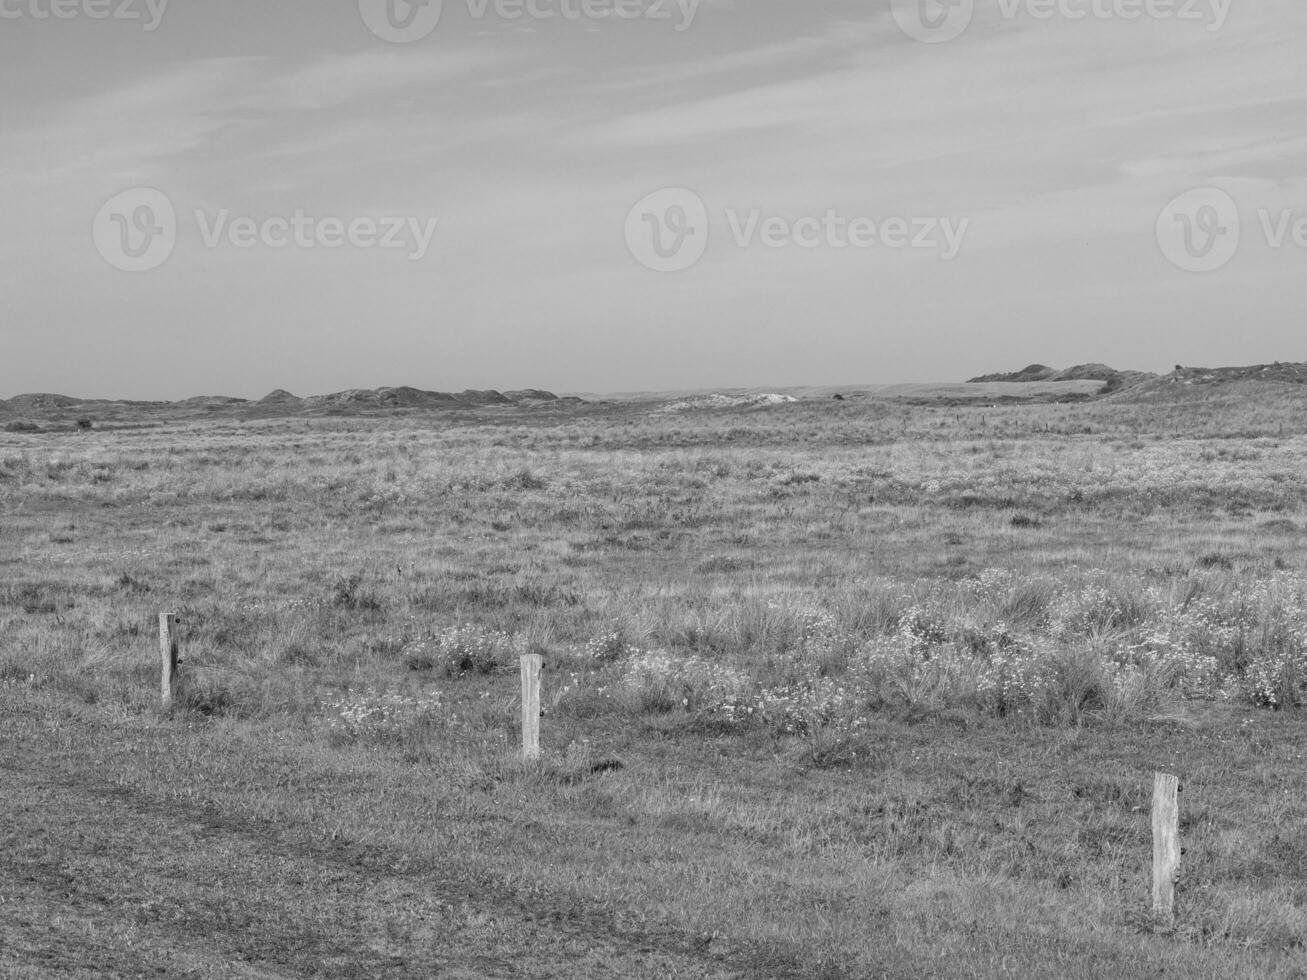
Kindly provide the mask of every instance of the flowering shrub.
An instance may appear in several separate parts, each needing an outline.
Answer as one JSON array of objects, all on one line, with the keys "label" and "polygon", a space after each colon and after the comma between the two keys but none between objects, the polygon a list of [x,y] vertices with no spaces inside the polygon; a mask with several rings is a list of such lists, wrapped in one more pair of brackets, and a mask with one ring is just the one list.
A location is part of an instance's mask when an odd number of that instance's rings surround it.
[{"label": "flowering shrub", "polygon": [[[560,688],[549,705],[584,715],[615,710],[682,711],[714,726],[761,729],[780,735],[844,734],[860,727],[874,708],[890,702],[939,709],[963,707],[1003,717],[1020,716],[1047,723],[1073,723],[1089,715],[1123,721],[1162,715],[1175,700],[1231,700],[1273,708],[1307,703],[1307,579],[1282,575],[1254,583],[1239,583],[1219,574],[1132,585],[1096,572],[1060,581],[992,569],[955,586],[941,582],[875,583],[866,607],[841,606],[839,612],[819,605],[753,597],[688,638],[687,645],[706,653],[641,651],[618,625],[605,629],[583,644],[581,672]],[[523,647],[519,637],[460,625],[405,650],[453,676],[513,668]]]},{"label": "flowering shrub", "polygon": [[920,604],[911,606],[901,614],[896,636],[913,650],[924,651],[948,641],[948,633],[941,619],[927,612]]},{"label": "flowering shrub", "polygon": [[1273,652],[1258,657],[1250,662],[1245,669],[1243,683],[1236,686],[1235,690],[1242,699],[1259,706],[1278,707],[1301,705],[1307,697],[1304,693],[1304,685],[1307,681],[1307,653],[1300,646],[1297,650]]},{"label": "flowering shrub", "polygon": [[799,631],[799,645],[805,647],[814,646],[825,647],[834,643],[839,637],[834,615],[829,610],[818,608],[805,608],[798,610],[795,616]]},{"label": "flowering shrub", "polygon": [[421,499],[395,486],[367,486],[359,489],[354,498],[354,509],[357,513],[379,517],[390,507],[409,504]]},{"label": "flowering shrub", "polygon": [[1184,697],[1243,701],[1258,706],[1278,707],[1303,703],[1303,684],[1307,679],[1307,600],[1300,580],[1277,577],[1236,589],[1223,596],[1197,594],[1172,603],[1156,589],[1150,590],[1150,597],[1159,610],[1154,621],[1141,629],[1139,641],[1133,648],[1136,663],[1150,662],[1168,671],[1177,693]]},{"label": "flowering shrub", "polygon": [[[777,734],[792,735],[806,735],[827,727],[855,729],[865,724],[866,692],[853,677],[842,683],[829,678],[813,678],[806,682],[788,686],[761,689],[750,704],[743,705],[745,713]],[[741,720],[738,705],[733,713],[734,720]],[[725,711],[729,706],[724,705],[719,710]]]},{"label": "flowering shrub", "polygon": [[323,708],[335,715],[329,722],[331,730],[353,739],[368,737],[381,738],[398,736],[422,724],[427,724],[436,717],[441,704],[440,693],[432,692],[421,697],[414,697],[393,693],[380,693],[371,688],[361,692],[348,691],[341,697],[323,702]]},{"label": "flowering shrub", "polygon": [[1077,635],[1089,635],[1136,625],[1145,614],[1143,599],[1120,590],[1109,589],[1105,584],[1095,582],[1076,589],[1062,587],[1057,590],[1049,609],[1050,631],[1053,636],[1061,638]]},{"label": "flowering shrub", "polygon": [[626,666],[623,675],[623,686],[642,709],[669,711],[679,707],[691,712],[714,711],[727,704],[735,704],[750,693],[756,685],[746,674],[727,666],[695,657],[677,658],[663,651],[651,651],[634,656]]},{"label": "flowering shrub", "polygon": [[1199,607],[1187,610],[1168,610],[1159,621],[1142,628],[1137,642],[1126,647],[1117,662],[1118,667],[1134,666],[1138,669],[1150,664],[1180,697],[1208,699],[1218,697],[1222,679],[1218,658],[1203,649],[1209,649],[1221,630],[1216,624],[1204,618]]},{"label": "flowering shrub", "polygon": [[855,685],[819,676],[815,665],[803,664],[797,652],[793,659],[799,679],[765,686],[740,669],[694,657],[678,658],[662,651],[637,655],[626,665],[622,680],[623,687],[641,709],[668,711],[679,708],[703,720],[728,727],[761,725],[779,734],[805,734],[843,718],[855,726],[862,724],[860,715],[864,703]]},{"label": "flowering shrub", "polygon": [[485,629],[471,624],[446,628],[435,636],[407,643],[404,648],[404,656],[411,669],[420,670],[436,669],[451,677],[456,677],[471,673],[489,674],[504,670],[515,669],[518,660],[525,648],[523,639],[502,631]]},{"label": "flowering shrub", "polygon": [[614,627],[590,639],[585,645],[583,653],[587,660],[597,664],[614,662],[639,655],[639,648],[627,642],[625,634],[621,629]]}]

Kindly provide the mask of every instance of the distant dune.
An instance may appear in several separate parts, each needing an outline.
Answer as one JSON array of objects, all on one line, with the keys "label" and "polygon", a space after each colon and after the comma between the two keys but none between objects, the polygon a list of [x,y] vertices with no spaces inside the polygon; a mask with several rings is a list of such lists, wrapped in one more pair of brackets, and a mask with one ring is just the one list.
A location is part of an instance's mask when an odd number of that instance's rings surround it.
[{"label": "distant dune", "polygon": [[968,383],[984,383],[1007,382],[1013,383],[1046,381],[1052,380],[1057,373],[1056,369],[1040,364],[1032,364],[1017,372],[988,374],[968,379]]},{"label": "distant dune", "polygon": [[1278,362],[1241,367],[1210,368],[1177,366],[1174,372],[1161,378],[1163,382],[1191,385],[1212,384],[1222,384],[1234,381],[1264,381],[1297,384],[1307,383],[1307,363]]},{"label": "distant dune", "polygon": [[680,412],[710,409],[741,408],[761,407],[795,403],[798,399],[790,395],[773,393],[765,393],[738,395],[725,395],[718,393],[713,393],[667,403],[656,411],[665,412]]},{"label": "distant dune", "polygon": [[1187,389],[1255,382],[1270,385],[1307,385],[1307,362],[1275,362],[1268,364],[1211,368],[1177,365],[1170,374],[1160,375],[1146,372],[1117,370],[1101,363],[1085,364],[1059,371],[1041,364],[1034,364],[1013,373],[983,375],[970,380],[968,384],[993,383],[1053,383],[1071,381],[1097,380],[1105,383],[1099,394],[1146,399]]},{"label": "distant dune", "polygon": [[277,389],[260,399],[259,404],[268,405],[291,405],[302,404],[303,400],[289,392],[282,389]]},{"label": "distant dune", "polygon": [[535,389],[505,393],[494,390],[468,390],[457,394],[406,387],[385,387],[373,390],[350,390],[302,399],[303,406],[307,408],[322,407],[430,408],[468,406],[473,407],[523,405],[563,401],[552,393]]},{"label": "distant dune", "polygon": [[968,380],[968,384],[1005,382],[1017,383],[1084,381],[1102,381],[1105,385],[1104,391],[1115,390],[1150,379],[1157,376],[1145,372],[1117,370],[1105,364],[1095,362],[1074,366],[1060,371],[1043,364],[1032,364],[1016,372],[983,375]]},{"label": "distant dune", "polygon": [[423,390],[411,387],[385,387],[377,389],[356,389],[301,398],[283,389],[277,389],[257,401],[232,396],[216,395],[195,396],[172,402],[151,402],[105,399],[88,399],[54,393],[31,393],[0,400],[0,409],[12,412],[61,410],[87,405],[109,406],[118,405],[142,407],[229,408],[259,405],[266,406],[308,407],[329,405],[342,406],[352,405],[386,407],[467,405],[512,405],[569,401],[575,403],[581,399],[562,399],[548,391],[537,389],[503,392],[491,390],[450,393]]},{"label": "distant dune", "polygon": [[912,403],[963,404],[979,402],[1077,401],[1106,396],[1151,401],[1220,386],[1242,385],[1280,391],[1287,385],[1307,385],[1307,363],[1287,362],[1216,368],[1178,366],[1167,375],[1119,369],[1095,361],[1060,370],[1037,362],[1013,372],[979,375],[964,383],[822,386],[665,391],[562,397],[544,389],[498,390],[433,391],[407,386],[355,389],[302,397],[280,388],[257,400],[218,395],[197,396],[174,402],[88,399],[55,393],[25,393],[0,402],[0,415],[9,431],[39,431],[38,420],[58,426],[80,420],[85,428],[105,422],[125,425],[136,418],[188,414],[254,419],[295,415],[339,415],[411,410],[526,409],[569,408],[594,402],[660,402],[664,411],[764,407],[796,401],[886,399]]},{"label": "distant dune", "polygon": [[1177,366],[1170,374],[1151,376],[1145,381],[1113,394],[1113,400],[1161,403],[1165,402],[1207,400],[1215,398],[1235,398],[1252,402],[1273,400],[1278,393],[1307,393],[1301,386],[1307,385],[1307,363],[1276,362],[1269,364],[1213,368]]},{"label": "distant dune", "polygon": [[536,409],[554,406],[564,408],[585,404],[581,398],[563,398],[539,388],[505,392],[489,390],[448,393],[403,386],[372,389],[352,389],[330,394],[300,397],[280,388],[256,401],[223,395],[196,396],[173,402],[151,402],[81,398],[54,393],[31,393],[0,401],[0,416],[9,432],[36,432],[53,425],[57,428],[79,421],[82,428],[136,424],[160,417],[204,415],[250,419],[298,415],[336,415],[401,410],[515,408]]},{"label": "distant dune", "polygon": [[78,404],[83,400],[64,395],[44,393],[18,395],[1,404],[12,412],[37,411],[65,408]]}]

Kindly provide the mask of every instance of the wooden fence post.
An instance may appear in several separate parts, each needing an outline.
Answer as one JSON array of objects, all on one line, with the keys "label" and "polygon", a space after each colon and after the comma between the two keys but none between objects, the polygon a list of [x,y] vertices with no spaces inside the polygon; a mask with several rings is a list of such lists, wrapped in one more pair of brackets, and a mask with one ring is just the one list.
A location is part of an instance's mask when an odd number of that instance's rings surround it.
[{"label": "wooden fence post", "polygon": [[179,687],[179,647],[177,635],[177,618],[174,614],[159,613],[159,640],[162,665],[161,680],[161,697],[162,709],[166,712],[172,709],[175,695]]},{"label": "wooden fence post", "polygon": [[1174,919],[1174,897],[1181,856],[1178,803],[1179,781],[1177,776],[1156,771],[1154,778],[1154,792],[1152,814],[1153,846],[1153,912],[1171,923]]},{"label": "wooden fence post", "polygon": [[521,659],[522,705],[522,751],[524,760],[538,759],[541,753],[540,744],[540,684],[543,661],[541,655],[523,655]]}]

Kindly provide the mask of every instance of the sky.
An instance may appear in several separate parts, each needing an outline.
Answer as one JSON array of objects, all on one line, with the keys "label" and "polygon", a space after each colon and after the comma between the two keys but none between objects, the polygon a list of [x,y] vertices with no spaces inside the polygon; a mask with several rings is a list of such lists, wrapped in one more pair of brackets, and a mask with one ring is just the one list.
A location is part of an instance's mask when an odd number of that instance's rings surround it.
[{"label": "sky", "polygon": [[1040,362],[1060,367],[1091,361],[1148,370],[1306,359],[1307,257],[1307,3],[1290,0],[426,0],[0,0],[0,397],[45,390],[87,397],[173,399],[208,393],[257,398],[278,387],[303,395],[395,384],[438,390],[539,387],[561,392],[948,381]]}]

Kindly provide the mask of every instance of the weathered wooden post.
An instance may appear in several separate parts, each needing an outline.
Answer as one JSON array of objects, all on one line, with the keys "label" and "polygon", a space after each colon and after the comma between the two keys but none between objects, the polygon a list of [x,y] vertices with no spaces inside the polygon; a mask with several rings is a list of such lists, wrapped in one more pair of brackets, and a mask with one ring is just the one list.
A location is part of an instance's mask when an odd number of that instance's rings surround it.
[{"label": "weathered wooden post", "polygon": [[159,640],[162,665],[161,680],[161,704],[164,711],[171,711],[175,696],[178,692],[180,679],[179,672],[179,645],[177,635],[177,616],[169,613],[159,613]]},{"label": "weathered wooden post", "polygon": [[540,684],[543,661],[541,655],[523,655],[521,659],[522,707],[522,751],[524,760],[532,760],[540,757]]},{"label": "weathered wooden post", "polygon": [[1156,771],[1154,778],[1154,793],[1152,813],[1153,845],[1153,913],[1173,923],[1175,886],[1178,880],[1181,855],[1178,804],[1179,781],[1177,776]]}]

